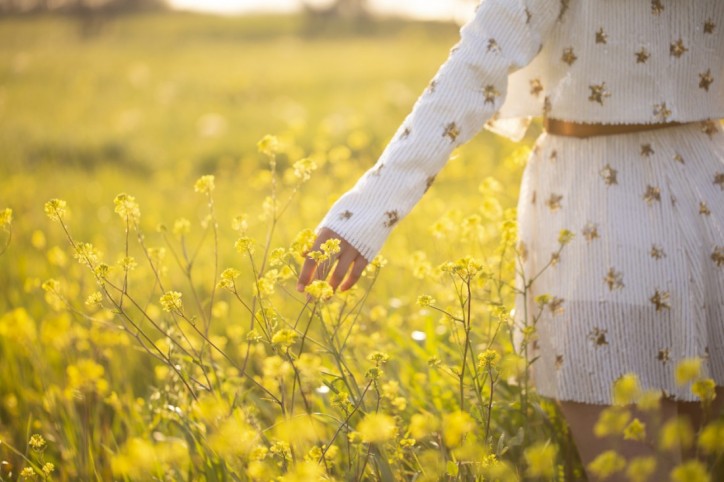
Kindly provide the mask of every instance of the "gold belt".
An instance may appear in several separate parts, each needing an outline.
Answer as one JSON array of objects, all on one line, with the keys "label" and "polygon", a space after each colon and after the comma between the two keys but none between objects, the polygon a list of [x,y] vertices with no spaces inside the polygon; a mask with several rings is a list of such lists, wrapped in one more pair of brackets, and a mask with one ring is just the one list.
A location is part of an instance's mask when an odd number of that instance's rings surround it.
[{"label": "gold belt", "polygon": [[581,138],[600,136],[623,134],[664,128],[681,125],[679,122],[674,122],[643,124],[594,124],[580,123],[549,118],[544,118],[544,128],[547,133],[559,136],[567,136]]}]

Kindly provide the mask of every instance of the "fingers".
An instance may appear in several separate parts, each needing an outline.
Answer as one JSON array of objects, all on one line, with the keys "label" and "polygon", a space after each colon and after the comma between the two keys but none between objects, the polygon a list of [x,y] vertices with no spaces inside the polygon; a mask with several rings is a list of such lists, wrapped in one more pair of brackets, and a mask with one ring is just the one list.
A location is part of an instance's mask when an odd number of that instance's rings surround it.
[{"label": "fingers", "polygon": [[297,291],[302,292],[304,291],[305,286],[307,286],[311,281],[312,276],[314,275],[317,264],[314,260],[310,258],[306,258],[301,271],[298,278],[297,287]]},{"label": "fingers", "polygon": [[348,276],[345,280],[340,287],[340,291],[345,291],[351,288],[359,279],[368,263],[366,259],[359,254],[354,261],[354,264],[352,269]]},{"label": "fingers", "polygon": [[329,282],[335,292],[339,286],[341,291],[345,291],[352,287],[359,279],[364,269],[368,263],[361,255],[358,250],[333,231],[322,227],[310,251],[318,251],[323,243],[332,238],[341,239],[340,252],[335,256],[321,263],[317,263],[314,259],[307,257],[304,262],[297,281],[297,291],[303,292],[305,288],[313,279],[326,280],[332,270]]},{"label": "fingers", "polygon": [[[320,268],[314,259],[307,257],[303,265],[298,278],[297,287],[297,291],[303,292],[305,287],[312,281],[312,279],[316,271],[318,279],[319,279]],[[309,251],[319,251],[323,243],[332,238],[340,238],[334,231],[326,228],[322,228],[313,245]]]},{"label": "fingers", "polygon": [[350,266],[354,263],[357,256],[356,250],[351,249],[347,249],[340,255],[335,269],[329,281],[330,284],[335,291],[349,270]]}]

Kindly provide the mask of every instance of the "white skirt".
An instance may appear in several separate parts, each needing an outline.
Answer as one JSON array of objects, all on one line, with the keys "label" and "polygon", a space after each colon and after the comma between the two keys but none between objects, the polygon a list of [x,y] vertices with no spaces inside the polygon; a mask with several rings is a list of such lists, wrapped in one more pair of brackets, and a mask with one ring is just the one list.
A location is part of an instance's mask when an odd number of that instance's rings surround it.
[{"label": "white skirt", "polygon": [[[703,376],[713,378],[718,386],[724,386],[724,135],[718,122],[707,122],[629,134],[581,139],[544,134],[538,140],[524,173],[518,209],[519,223],[519,250],[526,282],[532,281],[527,297],[519,296],[516,309],[516,326],[535,325],[535,333],[528,344],[529,358],[537,358],[531,368],[533,383],[541,395],[562,400],[602,404],[610,404],[612,383],[625,373],[637,373],[643,389],[661,389],[669,399],[696,401],[689,385],[678,386],[674,376],[676,364],[684,358],[701,357]],[[559,238],[561,230],[569,230],[576,236],[560,250]],[[521,342],[521,330],[517,332],[517,343]]]}]

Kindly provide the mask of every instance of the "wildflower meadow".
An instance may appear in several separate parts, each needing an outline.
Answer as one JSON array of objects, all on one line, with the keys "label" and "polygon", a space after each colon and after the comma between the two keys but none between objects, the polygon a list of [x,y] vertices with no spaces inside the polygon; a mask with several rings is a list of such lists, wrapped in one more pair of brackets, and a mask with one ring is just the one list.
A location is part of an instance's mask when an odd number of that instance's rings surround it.
[{"label": "wildflower meadow", "polygon": [[[528,140],[516,145],[486,132],[456,152],[423,200],[401,224],[355,288],[338,294],[322,279],[297,292],[295,280],[306,255],[327,261],[340,247],[333,240],[311,253],[315,227],[333,201],[373,164],[458,37],[456,25],[381,21],[373,33],[314,35],[304,31],[297,17],[218,18],[184,14],[151,14],[115,18],[89,39],[70,18],[0,18],[0,424],[0,481],[30,480],[347,481],[585,481],[584,469],[555,402],[538,396],[530,379],[537,313],[528,313],[518,330],[524,339],[514,344],[513,301],[528,291],[513,281],[519,265],[514,208],[520,178],[533,138],[541,129],[533,125]],[[724,421],[709,410],[701,428],[684,419],[643,421],[633,413],[657,413],[660,395],[641,389],[633,373],[612,386],[615,404],[601,415],[596,436],[652,445],[659,455],[626,460],[613,450],[603,453],[588,469],[600,479],[649,481],[657,463],[683,449],[689,454],[671,471],[671,481],[716,481],[724,448]],[[712,406],[714,382],[699,375],[700,360],[690,359],[675,369],[678,381],[691,387],[705,408]],[[579,234],[561,232],[561,251]],[[544,295],[535,300],[542,311],[550,301]]]}]

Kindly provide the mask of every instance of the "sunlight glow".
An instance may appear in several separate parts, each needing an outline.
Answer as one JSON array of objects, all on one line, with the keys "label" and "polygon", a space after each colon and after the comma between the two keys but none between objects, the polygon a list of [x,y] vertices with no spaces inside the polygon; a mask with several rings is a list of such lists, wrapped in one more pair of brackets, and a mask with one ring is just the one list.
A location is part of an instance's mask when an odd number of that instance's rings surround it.
[{"label": "sunlight glow", "polygon": [[[433,19],[461,21],[470,17],[474,8],[475,2],[468,0],[370,0],[370,5],[375,13],[386,15],[399,15],[422,19]],[[239,14],[257,12],[289,13],[300,10],[302,2],[298,0],[170,0],[171,6],[176,9],[208,12],[222,14]],[[311,4],[321,5],[330,4],[332,0],[307,0]]]}]

